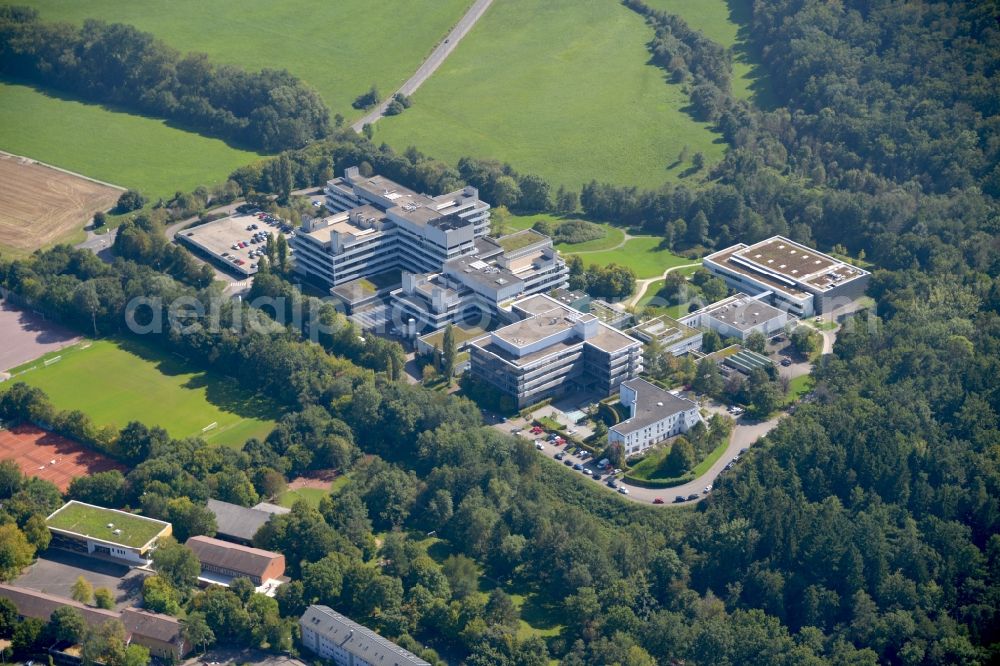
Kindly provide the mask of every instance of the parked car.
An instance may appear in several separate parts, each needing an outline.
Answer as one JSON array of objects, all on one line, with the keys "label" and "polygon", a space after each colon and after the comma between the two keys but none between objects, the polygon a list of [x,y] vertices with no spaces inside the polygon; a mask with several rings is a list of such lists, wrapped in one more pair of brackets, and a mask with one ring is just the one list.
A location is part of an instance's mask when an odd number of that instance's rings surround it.
[{"label": "parked car", "polygon": [[583,474],[588,476],[592,476],[593,474],[592,470],[588,468],[583,468],[582,471]]},{"label": "parked car", "polygon": [[712,488],[712,484],[708,484],[703,490],[703,494],[708,494],[711,492]]},{"label": "parked car", "polygon": [[617,490],[620,494],[627,495],[629,494],[629,489],[624,486],[619,486]]},{"label": "parked car", "polygon": [[603,477],[603,475],[599,473],[595,472],[593,475],[594,480],[596,481],[600,481]]},{"label": "parked car", "polygon": [[568,466],[573,466],[574,464],[572,460],[568,459],[567,459],[563,461],[564,464]]},{"label": "parked car", "polygon": [[696,500],[700,497],[699,496],[698,494],[689,494],[687,498],[689,501]]},{"label": "parked car", "polygon": [[674,497],[674,503],[682,503],[686,501],[686,497],[679,495]]},{"label": "parked car", "polygon": [[664,504],[664,500],[662,498],[658,497],[653,499],[653,504]]},{"label": "parked car", "polygon": [[608,458],[604,458],[597,463],[597,467],[603,469],[609,466],[610,462]]},{"label": "parked car", "polygon": [[789,358],[785,358],[780,361],[780,365],[784,367],[789,367],[792,363],[792,362]]},{"label": "parked car", "polygon": [[611,488],[617,488],[618,484],[614,478],[610,478],[606,481],[606,485]]},{"label": "parked car", "polygon": [[553,457],[557,460],[562,460],[565,458],[565,454],[563,452],[559,452]]},{"label": "parked car", "polygon": [[537,441],[535,443],[536,450],[543,450],[544,448],[543,444],[541,442]]}]

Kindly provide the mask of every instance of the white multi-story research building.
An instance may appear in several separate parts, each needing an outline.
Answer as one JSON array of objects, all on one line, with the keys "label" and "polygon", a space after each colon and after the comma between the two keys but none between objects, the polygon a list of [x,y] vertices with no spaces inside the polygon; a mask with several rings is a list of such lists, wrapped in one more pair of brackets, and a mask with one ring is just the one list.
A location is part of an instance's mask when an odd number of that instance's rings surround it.
[{"label": "white multi-story research building", "polygon": [[612,393],[622,382],[637,377],[642,369],[642,343],[602,322],[594,314],[583,313],[560,303],[547,295],[538,294],[516,301],[511,308],[512,314],[521,320],[492,332],[470,343],[471,371],[475,377],[490,384],[511,399],[520,408],[568,391],[595,391],[605,395]]},{"label": "white multi-story research building", "polygon": [[434,197],[415,192],[379,175],[361,176],[357,167],[349,167],[343,177],[329,180],[325,188],[327,216],[306,219],[290,242],[296,253],[295,270],[307,280],[331,287],[353,280],[397,269],[418,273],[439,271],[446,261],[476,253],[476,240],[488,234],[489,228],[489,205],[478,198],[478,191],[473,186]]},{"label": "white multi-story research building", "polygon": [[620,443],[626,455],[635,455],[664,440],[686,432],[696,424],[702,420],[697,404],[687,399],[672,394],[642,379],[635,379],[621,383],[620,388],[620,402],[630,409],[630,417],[610,428],[608,434],[609,443]]}]

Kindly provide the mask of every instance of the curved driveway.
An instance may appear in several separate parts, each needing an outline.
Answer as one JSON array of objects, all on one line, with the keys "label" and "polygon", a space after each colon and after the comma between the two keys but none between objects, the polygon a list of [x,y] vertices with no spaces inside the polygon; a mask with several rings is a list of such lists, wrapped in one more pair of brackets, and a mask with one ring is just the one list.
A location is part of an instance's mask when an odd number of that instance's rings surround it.
[{"label": "curved driveway", "polygon": [[359,120],[352,125],[352,129],[357,132],[361,132],[365,124],[372,124],[384,115],[385,110],[397,92],[407,96],[412,95],[444,61],[462,39],[482,16],[491,4],[493,0],[476,0],[454,27],[443,41],[438,44],[427,59],[423,62],[416,72],[397,90]]}]

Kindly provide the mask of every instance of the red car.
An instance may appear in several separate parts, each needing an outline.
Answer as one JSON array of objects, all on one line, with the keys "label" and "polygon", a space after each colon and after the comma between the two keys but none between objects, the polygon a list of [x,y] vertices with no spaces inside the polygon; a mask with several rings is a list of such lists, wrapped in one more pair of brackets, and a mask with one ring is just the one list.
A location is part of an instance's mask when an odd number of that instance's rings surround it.
[{"label": "red car", "polygon": [[658,497],[653,500],[653,504],[664,504],[664,500],[662,498]]}]

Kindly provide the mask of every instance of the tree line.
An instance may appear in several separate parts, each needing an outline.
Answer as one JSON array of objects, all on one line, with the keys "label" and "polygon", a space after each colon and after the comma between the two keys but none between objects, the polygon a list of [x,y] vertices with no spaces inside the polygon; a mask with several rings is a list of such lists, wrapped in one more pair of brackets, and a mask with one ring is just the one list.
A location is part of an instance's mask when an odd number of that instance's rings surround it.
[{"label": "tree line", "polygon": [[228,139],[256,149],[271,152],[300,147],[330,134],[329,110],[316,92],[285,70],[264,69],[254,73],[235,66],[213,64],[206,54],[194,52],[183,54],[130,25],[88,19],[79,27],[66,23],[40,22],[37,10],[24,7],[0,5],[0,70],[4,75],[72,93],[92,102],[111,104],[174,121],[203,133]]}]

